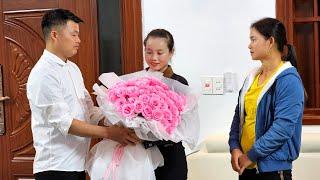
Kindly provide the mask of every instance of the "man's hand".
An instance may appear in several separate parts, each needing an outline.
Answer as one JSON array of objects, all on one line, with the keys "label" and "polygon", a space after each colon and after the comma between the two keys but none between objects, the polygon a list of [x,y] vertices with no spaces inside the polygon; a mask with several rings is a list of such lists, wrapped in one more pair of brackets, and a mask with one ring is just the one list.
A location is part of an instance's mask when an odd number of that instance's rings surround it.
[{"label": "man's hand", "polygon": [[232,154],[231,158],[231,162],[233,170],[239,173],[240,172],[239,157],[243,154],[241,150],[239,149],[234,149],[233,151],[232,149],[231,156]]},{"label": "man's hand", "polygon": [[83,121],[78,120],[74,119],[69,129],[68,133],[74,135],[85,137],[105,138],[113,140],[118,142],[123,145],[132,144],[132,145],[136,144],[140,142],[140,140],[136,135],[134,131],[127,128],[121,127],[115,125],[106,127],[107,126],[102,126],[92,125]]},{"label": "man's hand", "polygon": [[242,154],[239,158],[239,163],[241,170],[240,168],[239,175],[241,175],[245,169],[246,168],[253,163],[248,157],[247,154]]},{"label": "man's hand", "polygon": [[134,145],[140,142],[140,140],[136,135],[133,130],[127,128],[116,126],[108,126],[110,127],[105,127],[108,128],[107,135],[108,133],[107,138],[118,142],[123,145]]}]

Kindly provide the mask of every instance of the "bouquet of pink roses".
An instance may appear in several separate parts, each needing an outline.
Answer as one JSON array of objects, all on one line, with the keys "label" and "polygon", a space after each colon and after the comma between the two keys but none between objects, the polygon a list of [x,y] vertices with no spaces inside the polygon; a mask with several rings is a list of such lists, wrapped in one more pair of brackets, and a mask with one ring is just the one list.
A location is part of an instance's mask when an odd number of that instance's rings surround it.
[{"label": "bouquet of pink roses", "polygon": [[143,117],[148,121],[156,121],[160,123],[169,135],[171,134],[176,127],[181,121],[181,113],[186,103],[186,96],[182,94],[179,94],[169,89],[168,85],[157,79],[153,77],[144,77],[142,78],[120,82],[114,86],[109,89],[107,93],[108,101],[112,102],[115,106],[119,114],[120,114],[125,118],[132,120],[139,115]]},{"label": "bouquet of pink roses", "polygon": [[[199,119],[197,109],[197,96],[193,93],[189,87],[182,84],[178,81],[163,77],[162,73],[156,72],[141,71],[134,73],[118,77],[114,74],[110,73],[103,74],[98,78],[104,86],[94,85],[95,94],[97,95],[97,102],[102,111],[107,118],[105,124],[119,124],[134,129],[138,137],[144,140],[152,141],[163,140],[169,140],[174,142],[185,141],[192,149],[196,144],[198,139],[199,129]],[[105,140],[96,145],[91,151],[87,163],[87,170],[91,178],[98,179],[102,177],[108,179],[111,174],[116,177],[122,179],[155,179],[153,170],[163,164],[163,158],[160,152],[156,147],[144,149],[142,145],[137,145],[133,147],[125,147],[119,148],[118,144],[109,140]],[[117,169],[120,172],[109,172],[106,168],[110,169],[116,163],[113,158],[122,160],[118,162]],[[114,157],[117,152],[121,152],[121,158]],[[126,174],[124,169],[134,169]],[[135,176],[131,176],[134,170]],[[139,167],[136,162],[141,163]]]}]

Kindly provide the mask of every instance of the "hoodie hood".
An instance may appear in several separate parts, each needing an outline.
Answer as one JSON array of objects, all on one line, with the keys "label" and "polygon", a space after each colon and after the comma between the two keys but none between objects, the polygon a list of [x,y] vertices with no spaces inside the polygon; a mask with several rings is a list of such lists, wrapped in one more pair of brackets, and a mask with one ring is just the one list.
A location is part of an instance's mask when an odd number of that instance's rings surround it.
[{"label": "hoodie hood", "polygon": [[[293,67],[289,61],[287,61],[279,68],[275,74],[271,77],[263,88],[257,100],[257,107],[261,99],[264,95],[269,89],[273,84],[275,81],[285,76],[289,75],[293,75],[300,79],[300,78],[296,69],[296,68]],[[255,78],[261,71],[261,67],[259,67],[254,69],[253,69],[246,78],[240,94],[240,119],[243,120],[244,116],[244,97],[247,92],[252,84]]]}]

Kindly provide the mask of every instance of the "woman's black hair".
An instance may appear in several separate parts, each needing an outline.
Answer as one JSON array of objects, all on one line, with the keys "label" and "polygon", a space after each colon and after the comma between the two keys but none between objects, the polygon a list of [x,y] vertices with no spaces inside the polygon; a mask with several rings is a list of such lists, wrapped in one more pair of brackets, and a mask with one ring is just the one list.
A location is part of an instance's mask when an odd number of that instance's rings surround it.
[{"label": "woman's black hair", "polygon": [[165,38],[166,39],[168,48],[170,52],[173,52],[174,48],[174,40],[172,34],[168,31],[164,29],[155,29],[150,32],[149,33],[144,40],[144,46],[146,46],[147,40],[151,37]]},{"label": "woman's black hair", "polygon": [[[285,28],[283,24],[283,23],[276,19],[272,18],[264,18],[262,19],[257,21],[250,26],[255,29],[267,39],[271,37],[273,37],[274,38],[277,45],[278,50],[281,52],[282,56],[282,60],[286,61],[290,61],[290,62],[297,70],[297,57],[295,51],[294,46],[287,43],[286,32]],[[308,95],[305,89],[304,90],[305,101],[309,100],[308,99]]]},{"label": "woman's black hair", "polygon": [[277,45],[278,50],[282,53],[282,60],[285,61],[290,61],[291,64],[296,68],[297,68],[297,59],[294,47],[291,45],[287,43],[286,32],[286,30],[283,24],[283,23],[276,19],[272,18],[264,18],[262,19],[257,21],[252,24],[250,27],[255,29],[267,39],[271,37],[273,37],[274,38]]}]

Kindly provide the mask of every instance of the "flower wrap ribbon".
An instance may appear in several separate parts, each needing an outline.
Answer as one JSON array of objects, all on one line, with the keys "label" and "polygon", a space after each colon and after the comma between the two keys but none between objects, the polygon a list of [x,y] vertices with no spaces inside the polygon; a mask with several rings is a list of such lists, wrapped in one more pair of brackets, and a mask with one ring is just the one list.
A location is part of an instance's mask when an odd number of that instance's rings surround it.
[{"label": "flower wrap ribbon", "polygon": [[112,180],[115,180],[116,178],[115,174],[116,174],[117,167],[118,167],[122,158],[124,151],[124,146],[119,144],[118,144],[115,149],[113,155],[112,160],[105,172],[104,179],[104,180],[108,180],[110,176],[111,177],[112,175]]}]

